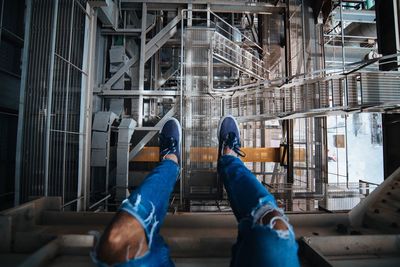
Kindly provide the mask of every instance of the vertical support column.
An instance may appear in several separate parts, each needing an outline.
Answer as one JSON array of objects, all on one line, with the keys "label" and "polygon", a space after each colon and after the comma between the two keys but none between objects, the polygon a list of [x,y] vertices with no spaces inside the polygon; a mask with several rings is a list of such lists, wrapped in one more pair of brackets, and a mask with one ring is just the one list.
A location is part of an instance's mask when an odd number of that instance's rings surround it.
[{"label": "vertical support column", "polygon": [[326,121],[326,117],[318,117],[314,118],[314,122],[315,148],[315,190],[316,194],[323,194],[323,187],[325,183],[327,183],[328,164],[327,157],[327,134]]},{"label": "vertical support column", "polygon": [[210,5],[211,4],[207,3],[207,28],[210,28],[211,24],[211,20],[210,22],[211,16],[210,9]]},{"label": "vertical support column", "polygon": [[[209,44],[208,57],[208,91],[211,95],[213,88],[213,42],[212,31],[207,31],[208,36],[209,35],[208,39],[210,40]],[[211,24],[210,17],[211,19],[210,7],[209,3],[208,5],[207,3],[207,28],[210,28]]]},{"label": "vertical support column", "polygon": [[[400,19],[399,15],[400,11],[400,3],[396,0],[375,0],[376,24],[377,28],[378,52],[384,56],[398,53],[400,50]],[[383,130],[383,148],[384,170],[384,175],[385,179],[391,175],[400,165],[400,156],[399,149],[398,134],[400,127],[398,121],[400,117],[398,114],[383,114],[382,118]],[[379,69],[383,71],[396,71],[400,62],[400,56],[396,60],[392,58],[380,61]]]},{"label": "vertical support column", "polygon": [[4,1],[6,0],[0,0],[1,4],[0,2],[0,43],[1,45],[2,35],[3,22],[4,6]]},{"label": "vertical support column", "polygon": [[15,180],[15,187],[14,204],[15,206],[19,205],[20,201],[20,180],[21,172],[22,150],[24,121],[25,101],[25,92],[27,77],[28,68],[29,52],[30,30],[31,23],[32,5],[32,0],[26,0],[25,3],[26,8],[25,13],[24,38],[24,44],[22,58],[22,68],[20,90],[19,99],[18,122],[16,152]]},{"label": "vertical support column", "polygon": [[286,142],[285,142],[287,157],[287,162],[286,160],[287,166],[286,165],[287,172],[286,181],[288,194],[287,194],[286,198],[287,200],[286,207],[288,211],[291,211],[293,206],[292,197],[292,190],[291,192],[292,185],[294,181],[293,162],[293,120],[284,120],[282,124],[282,127],[283,133],[286,137]]},{"label": "vertical support column", "polygon": [[58,12],[58,0],[54,0],[53,14],[52,21],[51,45],[50,52],[50,66],[49,70],[48,93],[47,97],[46,118],[46,128],[45,151],[45,168],[44,195],[48,197],[49,185],[49,163],[50,157],[49,153],[50,147],[50,141],[51,119],[53,90],[53,84],[55,55],[56,41],[57,28]]},{"label": "vertical support column", "polygon": [[81,85],[80,117],[79,132],[79,154],[78,177],[78,182],[77,195],[78,199],[77,206],[77,211],[86,210],[89,205],[88,199],[90,194],[90,161],[91,151],[92,105],[94,78],[94,59],[96,43],[97,15],[97,11],[92,8],[89,3],[86,6],[85,33],[84,49],[83,54],[83,71]]},{"label": "vertical support column", "polygon": [[398,141],[398,137],[400,130],[400,114],[382,114],[383,136],[383,158],[384,178],[387,178],[395,171],[400,167],[400,142]]},{"label": "vertical support column", "polygon": [[[269,15],[259,15],[260,20],[259,21],[259,39],[261,39],[261,45],[264,52],[270,51],[269,50]],[[269,70],[269,62],[267,59],[268,57],[264,54],[263,53],[262,57],[265,69]],[[267,73],[263,73],[265,79],[269,79],[269,72],[265,72]]]},{"label": "vertical support column", "polygon": [[[375,3],[376,21],[377,33],[378,49],[379,53],[384,56],[398,53],[400,50],[400,33],[399,29],[400,25],[400,20],[399,15],[400,9],[398,0],[376,0]],[[392,58],[380,61],[380,70],[387,71],[396,70],[400,60],[398,56],[396,61]]]},{"label": "vertical support column", "polygon": [[[265,120],[262,120],[260,123],[261,131],[260,135],[261,139],[261,147],[265,148],[266,147],[266,143],[265,141],[266,135],[265,133],[266,129],[266,125]],[[265,174],[266,168],[266,162],[261,162],[261,170],[260,168],[262,175],[262,180],[265,184],[266,180],[265,181],[266,176]],[[263,114],[264,110],[262,106],[260,108],[260,113]],[[262,101],[261,102],[262,104]]]},{"label": "vertical support column", "polygon": [[[183,98],[184,90],[183,85],[184,87],[183,77],[185,72],[184,61],[184,22],[185,17],[184,16],[184,11],[180,10],[177,11],[182,13],[181,14],[182,18],[181,25],[181,35],[180,68],[180,86],[179,109],[179,113],[181,125],[183,132],[182,139],[182,145],[181,149],[183,150],[183,148],[185,145],[186,126],[183,120]],[[185,176],[184,174],[183,167],[183,154],[185,153],[181,153],[180,156],[180,176],[181,174],[180,183],[180,206],[183,206],[184,184],[183,180]]]},{"label": "vertical support column", "polygon": [[[70,82],[71,66],[72,65],[68,64],[66,77],[68,78],[66,85],[66,95],[64,111],[64,118],[63,149],[62,172],[62,205],[66,204],[65,203],[65,189],[66,185],[67,151],[67,142],[68,120],[69,105],[70,89],[71,89]],[[75,1],[71,1],[71,10],[70,17],[71,15],[70,23],[68,51],[68,61],[71,61],[72,45],[73,34],[74,16],[74,11]]]},{"label": "vertical support column", "polygon": [[118,141],[117,154],[116,187],[116,200],[121,202],[128,197],[129,193],[128,189],[129,167],[129,152],[130,142],[136,123],[133,119],[122,119],[122,120],[118,128]]},{"label": "vertical support column", "polygon": [[293,120],[285,120],[284,123],[285,123],[285,127],[284,128],[286,132],[286,142],[288,147],[287,154],[287,180],[286,182],[289,184],[293,184],[294,179],[293,174]]},{"label": "vertical support column", "polygon": [[147,4],[143,2],[142,7],[142,11],[141,32],[141,42],[140,51],[139,72],[139,90],[140,96],[139,94],[138,113],[138,126],[140,127],[142,126],[143,116],[143,101],[144,83],[145,61],[146,32],[147,20]]},{"label": "vertical support column", "polygon": [[347,132],[348,125],[347,120],[348,116],[346,114],[345,116],[345,143],[346,159],[346,184],[348,187],[349,177],[349,173],[348,169],[349,165],[348,160],[348,139],[347,135],[348,131]]},{"label": "vertical support column", "polygon": [[[187,19],[187,29],[182,37],[182,41],[185,48],[183,52],[184,60],[184,66],[182,66],[184,70],[185,78],[185,86],[184,90],[185,96],[185,108],[184,106],[185,117],[184,152],[185,157],[184,161],[185,163],[183,173],[181,188],[184,188],[187,193],[189,190],[188,182],[189,180],[188,173],[191,162],[190,161],[190,148],[192,144],[192,102],[191,96],[193,88],[192,71],[192,32],[190,28],[192,27],[192,4],[188,4]],[[182,20],[182,28],[184,25],[184,17]],[[185,207],[189,207],[186,204]]]},{"label": "vertical support column", "polygon": [[[289,10],[290,12],[290,6],[289,1],[286,1],[286,9],[284,15],[284,24],[285,44],[285,67],[286,77],[287,77],[291,76],[292,72],[291,59],[291,50],[290,25],[290,15]],[[285,106],[284,109],[282,110],[285,110]]]},{"label": "vertical support column", "polygon": [[[309,71],[307,67],[306,47],[306,36],[305,31],[306,33],[307,28],[305,24],[305,9],[308,7],[304,0],[302,2],[301,8],[302,28],[302,43],[303,65],[303,69],[304,77],[306,77],[306,73]],[[306,87],[308,86],[306,83]]]},{"label": "vertical support column", "polygon": [[310,147],[311,147],[310,142],[312,139],[310,141],[310,136],[312,137],[312,134],[310,130],[310,123],[311,119],[309,118],[304,118],[305,122],[305,126],[306,148],[306,153],[305,157],[306,165],[306,175],[307,183],[306,181],[307,189],[310,189],[311,185],[310,176],[310,170],[309,172],[310,166],[310,161],[312,157],[312,152],[311,154]]},{"label": "vertical support column", "polygon": [[344,31],[343,14],[343,2],[344,1],[340,0],[340,6],[339,4],[340,12],[340,20],[341,38],[342,56],[342,67],[344,73],[346,69],[345,63],[346,59],[345,54],[344,35]]}]

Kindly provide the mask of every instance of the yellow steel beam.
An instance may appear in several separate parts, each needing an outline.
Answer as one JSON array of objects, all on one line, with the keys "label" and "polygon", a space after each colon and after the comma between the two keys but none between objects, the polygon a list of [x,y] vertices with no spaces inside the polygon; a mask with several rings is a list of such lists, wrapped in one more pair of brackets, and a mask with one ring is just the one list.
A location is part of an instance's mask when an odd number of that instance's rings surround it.
[{"label": "yellow steel beam", "polygon": [[[254,148],[246,147],[241,150],[246,153],[246,157],[240,158],[245,162],[280,162],[280,148]],[[218,153],[217,148],[211,147],[192,147],[190,150],[190,160],[193,162],[217,162]],[[159,147],[144,147],[132,161],[135,162],[159,162]],[[294,161],[299,162],[305,161],[305,149],[301,148],[294,148]]]}]

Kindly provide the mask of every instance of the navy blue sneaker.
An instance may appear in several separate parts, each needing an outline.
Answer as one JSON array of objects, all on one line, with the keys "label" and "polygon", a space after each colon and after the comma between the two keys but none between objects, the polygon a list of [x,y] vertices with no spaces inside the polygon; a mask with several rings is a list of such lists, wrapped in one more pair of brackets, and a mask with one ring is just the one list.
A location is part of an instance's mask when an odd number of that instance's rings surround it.
[{"label": "navy blue sneaker", "polygon": [[245,153],[240,150],[241,146],[240,139],[240,133],[238,124],[235,118],[231,115],[227,115],[222,118],[219,123],[217,136],[219,141],[218,160],[224,153],[225,148],[227,147],[234,152],[233,154],[237,156],[245,157]]},{"label": "navy blue sneaker", "polygon": [[181,126],[178,120],[174,118],[171,118],[166,121],[161,130],[159,135],[160,157],[161,161],[167,154],[175,154],[178,159],[178,163],[180,160],[181,147],[182,131]]}]

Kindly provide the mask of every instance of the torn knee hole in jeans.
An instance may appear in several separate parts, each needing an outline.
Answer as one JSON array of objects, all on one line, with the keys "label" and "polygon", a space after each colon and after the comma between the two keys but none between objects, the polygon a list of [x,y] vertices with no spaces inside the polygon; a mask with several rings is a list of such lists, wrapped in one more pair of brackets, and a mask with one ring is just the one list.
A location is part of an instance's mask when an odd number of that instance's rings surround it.
[{"label": "torn knee hole in jeans", "polygon": [[[290,233],[291,229],[289,224],[286,218],[282,216],[275,216],[270,220],[269,225],[270,228],[276,231],[276,232],[280,238],[287,239],[290,237]],[[277,229],[275,228],[276,224],[276,220],[277,221],[279,220],[286,225],[286,230]]]},{"label": "torn knee hole in jeans", "polygon": [[[257,207],[253,210],[251,214],[253,218],[253,223],[258,224],[265,225],[271,229],[276,232],[279,237],[284,239],[288,239],[292,230],[287,218],[284,214],[283,210],[279,208],[273,203],[264,201],[266,199],[260,199]],[[270,215],[271,217],[267,223],[263,222],[263,218],[267,216],[271,213],[275,213]],[[280,223],[279,227],[276,226],[278,221],[284,224],[284,229],[279,229],[283,227]]]}]

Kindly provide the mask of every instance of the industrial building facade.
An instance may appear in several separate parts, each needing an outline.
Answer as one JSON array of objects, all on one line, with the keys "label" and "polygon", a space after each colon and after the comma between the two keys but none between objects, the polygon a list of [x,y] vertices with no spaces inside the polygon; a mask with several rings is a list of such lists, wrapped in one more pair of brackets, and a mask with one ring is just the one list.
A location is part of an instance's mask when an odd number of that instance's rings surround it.
[{"label": "industrial building facade", "polygon": [[[399,178],[396,170],[400,166],[399,133],[400,78],[399,67],[400,35],[399,2],[395,0],[276,0],[254,1],[106,0],[98,1],[76,0],[0,0],[0,123],[1,160],[0,171],[0,208],[4,210],[3,219],[19,207],[36,203],[34,209],[55,209],[68,221],[79,224],[81,214],[96,213],[104,221],[143,180],[159,161],[158,133],[167,118],[174,117],[180,121],[183,131],[180,179],[170,200],[170,213],[182,213],[182,220],[190,224],[192,214],[212,213],[210,218],[230,212],[229,203],[220,178],[217,174],[217,130],[219,119],[228,114],[234,115],[239,123],[246,165],[275,197],[282,208],[303,222],[309,219],[322,230],[328,223],[317,214],[329,214],[340,230],[357,233],[363,231],[353,225],[378,230],[372,234],[389,234],[386,249],[399,233]],[[313,244],[322,255],[331,255],[323,240],[311,238],[302,255],[314,264],[330,264],[312,254]],[[35,243],[29,249],[18,243],[18,236],[12,233],[9,246],[3,247],[0,252],[25,251],[30,253],[43,244]],[[394,204],[382,208],[378,204],[383,193],[394,199]],[[60,224],[48,211],[40,220]],[[178,250],[177,257],[188,258],[198,254]],[[201,244],[197,249],[212,258],[214,254]],[[373,244],[380,235],[364,241]],[[206,218],[198,217],[197,224],[205,223]],[[371,219],[374,213],[385,217]],[[340,244],[353,241],[337,239]],[[389,183],[394,192],[387,194]],[[367,219],[358,222],[357,215]]]}]

